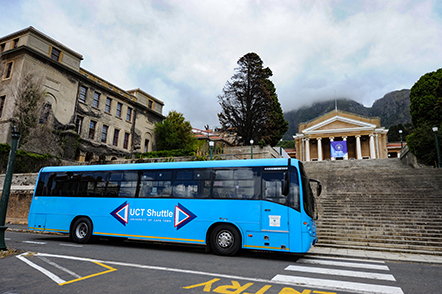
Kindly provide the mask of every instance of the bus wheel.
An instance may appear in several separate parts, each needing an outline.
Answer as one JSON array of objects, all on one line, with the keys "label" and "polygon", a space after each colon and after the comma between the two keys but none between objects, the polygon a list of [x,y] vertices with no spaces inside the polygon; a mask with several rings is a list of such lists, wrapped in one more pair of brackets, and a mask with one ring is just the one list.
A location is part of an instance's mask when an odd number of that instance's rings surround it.
[{"label": "bus wheel", "polygon": [[216,254],[223,255],[233,255],[237,253],[240,248],[241,244],[241,240],[240,235],[237,229],[230,225],[225,224],[217,226],[212,232],[211,235],[211,241],[210,243],[213,250]]},{"label": "bus wheel", "polygon": [[82,217],[75,221],[73,225],[71,230],[70,235],[73,241],[77,243],[87,243],[93,241],[93,237],[92,232],[93,228],[91,220],[87,218]]}]

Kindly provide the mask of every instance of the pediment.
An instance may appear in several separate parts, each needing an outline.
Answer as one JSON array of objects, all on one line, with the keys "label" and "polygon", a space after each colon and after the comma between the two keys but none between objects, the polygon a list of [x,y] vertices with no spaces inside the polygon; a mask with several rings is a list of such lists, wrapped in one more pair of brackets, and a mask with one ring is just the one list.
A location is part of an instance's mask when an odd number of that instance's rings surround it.
[{"label": "pediment", "polygon": [[317,124],[313,125],[308,128],[303,130],[302,133],[307,134],[323,133],[336,132],[341,132],[352,131],[376,129],[376,125],[361,121],[341,116],[338,115],[323,121],[318,122]]}]

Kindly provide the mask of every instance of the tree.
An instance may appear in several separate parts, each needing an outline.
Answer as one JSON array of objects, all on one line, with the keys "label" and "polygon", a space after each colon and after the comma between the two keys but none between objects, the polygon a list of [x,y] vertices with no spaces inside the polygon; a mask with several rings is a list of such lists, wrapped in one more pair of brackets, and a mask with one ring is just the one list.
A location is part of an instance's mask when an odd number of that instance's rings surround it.
[{"label": "tree", "polygon": [[[432,164],[437,161],[437,152],[435,139],[432,131],[432,127],[438,127],[440,136],[442,127],[442,68],[436,71],[425,74],[412,86],[410,93],[410,113],[412,117],[412,122],[415,128],[413,133],[406,137],[408,147],[413,154],[425,164]],[[439,148],[442,148],[442,140],[439,140]]]},{"label": "tree", "polygon": [[44,110],[46,92],[43,87],[44,76],[31,70],[23,69],[14,79],[13,83],[9,85],[9,89],[11,96],[15,101],[14,119],[17,127],[21,134],[20,142],[20,146],[25,145],[28,141],[33,129],[37,127],[40,119]]},{"label": "tree", "polygon": [[196,142],[196,138],[192,132],[192,127],[189,121],[185,121],[184,115],[175,111],[170,111],[167,117],[161,122],[155,125],[155,134],[157,149],[158,151],[167,150],[173,150],[180,149],[193,150]]},{"label": "tree", "polygon": [[223,88],[223,94],[217,97],[223,110],[218,115],[221,124],[224,130],[232,128],[235,130],[238,136],[238,143],[247,145],[252,138],[257,143],[262,140],[265,140],[267,144],[275,144],[283,135],[287,129],[288,125],[283,117],[281,108],[278,101],[274,85],[269,79],[272,75],[270,68],[263,68],[263,62],[259,56],[255,53],[248,53],[238,60],[239,67],[235,69],[236,72]]},{"label": "tree", "polygon": [[[266,89],[269,91],[272,102],[271,109],[269,113],[269,123],[268,123],[265,131],[265,135],[263,136],[263,140],[272,146],[276,146],[287,131],[289,127],[289,123],[285,120],[283,112],[276,93],[276,89],[272,81],[265,79]],[[270,76],[273,75],[269,68]]]},{"label": "tree", "polygon": [[412,123],[416,128],[426,124],[430,126],[438,126],[442,121],[442,68],[435,72],[431,72],[424,75],[412,86],[410,93],[410,113],[412,117]]}]

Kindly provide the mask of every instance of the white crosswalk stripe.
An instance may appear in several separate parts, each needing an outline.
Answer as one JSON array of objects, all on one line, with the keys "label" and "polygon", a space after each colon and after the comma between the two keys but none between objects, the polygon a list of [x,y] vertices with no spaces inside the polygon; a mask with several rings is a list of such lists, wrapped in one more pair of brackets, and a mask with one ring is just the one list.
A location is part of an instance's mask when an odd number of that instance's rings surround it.
[{"label": "white crosswalk stripe", "polygon": [[[273,281],[295,286],[303,286],[311,288],[327,289],[333,291],[342,291],[354,293],[373,294],[403,294],[402,288],[393,285],[396,280],[392,274],[388,273],[389,269],[385,263],[380,261],[368,261],[359,259],[327,258],[316,258],[301,258],[297,260],[297,265],[290,265],[286,267],[284,274],[278,274],[271,280]],[[323,275],[332,276],[334,279],[323,279]],[[321,278],[309,277],[311,275],[320,275]],[[381,285],[381,284],[389,282],[387,285]],[[368,282],[361,282],[362,279]]]}]

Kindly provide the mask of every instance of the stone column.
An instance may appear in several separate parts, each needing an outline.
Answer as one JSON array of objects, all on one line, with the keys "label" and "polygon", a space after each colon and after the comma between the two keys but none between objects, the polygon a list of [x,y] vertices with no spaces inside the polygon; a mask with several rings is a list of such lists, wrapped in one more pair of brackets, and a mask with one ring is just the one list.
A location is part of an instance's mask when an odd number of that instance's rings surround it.
[{"label": "stone column", "polygon": [[317,142],[318,150],[318,161],[322,161],[323,160],[322,147],[322,138],[318,137],[320,138],[316,138]]},{"label": "stone column", "polygon": [[[344,160],[348,160],[348,145],[347,147],[347,152],[344,157]],[[343,141],[347,142],[345,141],[347,141],[347,136],[343,136]]]},{"label": "stone column", "polygon": [[361,140],[360,142],[361,135],[357,135],[355,136],[356,138],[356,155],[357,159],[362,159],[361,144]]},{"label": "stone column", "polygon": [[309,138],[306,138],[305,141],[305,152],[306,156],[305,160],[308,161],[310,161],[310,153],[309,142]]},{"label": "stone column", "polygon": [[370,137],[369,141],[370,149],[370,157],[371,159],[375,159],[376,157],[375,149],[374,134],[370,134],[369,137]]},{"label": "stone column", "polygon": [[[329,136],[330,142],[330,149],[331,147],[331,142],[335,141],[334,140],[334,138],[332,135],[330,138]],[[331,156],[331,160],[336,160],[336,158],[332,157]],[[331,150],[330,151],[331,153]]]}]

